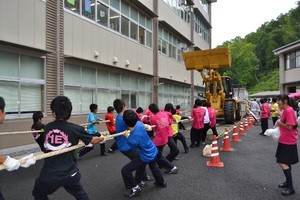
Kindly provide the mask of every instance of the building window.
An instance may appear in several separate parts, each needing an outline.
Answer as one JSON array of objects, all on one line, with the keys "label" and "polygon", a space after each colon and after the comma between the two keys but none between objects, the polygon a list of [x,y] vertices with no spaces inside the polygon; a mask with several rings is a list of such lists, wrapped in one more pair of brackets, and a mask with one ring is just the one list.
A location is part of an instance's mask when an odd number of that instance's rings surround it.
[{"label": "building window", "polygon": [[95,20],[95,1],[93,0],[82,0],[82,15],[92,20]]},{"label": "building window", "polygon": [[132,22],[130,22],[130,38],[136,40],[138,39],[138,25],[136,23]]},{"label": "building window", "polygon": [[[92,103],[97,103],[99,107],[99,112],[106,112],[107,107],[112,105],[112,102],[117,98],[121,98],[125,101],[127,108],[137,108],[141,104],[138,98],[139,93],[146,94],[144,98],[148,106],[151,101],[152,81],[150,78],[132,76],[128,74],[122,74],[115,72],[99,70],[92,68],[69,63],[65,63],[64,68],[65,75],[64,84],[64,94],[70,98],[73,106],[73,114],[89,113],[89,105]],[[16,93],[12,88],[17,88],[17,85],[13,85],[8,89]]]},{"label": "building window", "polygon": [[75,13],[79,14],[80,12],[80,0],[65,0],[64,2],[65,8]]},{"label": "building window", "polygon": [[139,43],[141,44],[145,44],[145,29],[144,28],[140,26],[139,29]]},{"label": "building window", "polygon": [[123,16],[121,18],[121,34],[126,36],[129,37],[129,20]]},{"label": "building window", "polygon": [[120,0],[110,0],[110,5],[114,8],[118,10],[120,10]]},{"label": "building window", "polygon": [[108,7],[102,4],[103,3],[98,3],[97,6],[97,23],[98,23],[106,27],[108,26]]},{"label": "building window", "polygon": [[296,67],[299,68],[300,66],[300,50],[296,51]]},{"label": "building window", "polygon": [[110,10],[110,28],[115,31],[119,32],[119,25],[120,15],[116,12],[112,10]]},{"label": "building window", "polygon": [[[64,3],[65,9],[69,10],[78,14],[79,14],[85,18],[96,21],[96,23],[117,32],[122,35],[132,39],[139,43],[151,48],[152,46],[152,19],[143,14],[136,9],[130,6],[127,1],[113,0],[65,0]],[[96,3],[97,6],[95,6],[95,1]]]},{"label": "building window", "polygon": [[4,98],[6,102],[6,106],[5,110],[7,114],[7,118],[31,117],[32,113],[36,111],[44,111],[44,91],[45,79],[44,75],[45,67],[45,62],[44,58],[25,55],[23,54],[13,53],[2,51],[0,51],[0,68],[1,72],[0,83],[0,95]]},{"label": "building window", "polygon": [[288,70],[290,69],[290,55],[288,54],[286,55],[285,64],[285,69]]},{"label": "building window", "polygon": [[129,16],[129,12],[130,8],[128,4],[126,4],[123,0],[121,3],[121,13],[127,16],[128,18]]},{"label": "building window", "polygon": [[152,45],[152,33],[148,31],[146,31],[146,46],[150,47],[151,49]]},{"label": "building window", "polygon": [[171,58],[175,59],[180,62],[182,62],[182,51],[186,50],[187,44],[183,42],[175,36],[172,32],[168,31],[161,27],[159,27],[158,36],[158,51],[164,54],[169,56]]},{"label": "building window", "polygon": [[194,29],[197,34],[201,37],[208,43],[210,42],[210,35],[209,30],[210,30],[209,26],[207,26],[200,16],[195,13],[194,16]]}]

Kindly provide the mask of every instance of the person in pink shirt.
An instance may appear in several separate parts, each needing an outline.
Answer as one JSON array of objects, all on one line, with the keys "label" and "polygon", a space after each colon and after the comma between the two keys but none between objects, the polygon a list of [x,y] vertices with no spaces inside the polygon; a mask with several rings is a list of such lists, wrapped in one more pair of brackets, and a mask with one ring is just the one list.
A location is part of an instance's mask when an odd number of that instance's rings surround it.
[{"label": "person in pink shirt", "polygon": [[211,108],[211,104],[212,103],[208,102],[206,104],[208,111],[210,122],[210,129],[212,130],[213,134],[214,135],[218,136],[218,133],[216,127],[216,111],[212,106]]},{"label": "person in pink shirt", "polygon": [[190,147],[192,148],[201,146],[200,145],[202,133],[204,126],[204,118],[206,110],[200,106],[202,105],[200,98],[195,100],[195,105],[193,109],[191,115],[192,120],[193,118],[193,124],[190,133],[191,144]]},{"label": "person in pink shirt", "polygon": [[153,103],[149,105],[149,110],[154,114],[150,119],[150,124],[155,126],[155,132],[154,136],[153,141],[157,148],[158,148],[157,163],[159,166],[164,168],[167,170],[166,173],[173,174],[177,174],[178,170],[176,166],[175,166],[168,160],[162,155],[163,150],[164,146],[168,143],[168,139],[170,128],[172,129],[170,125],[172,123],[173,119],[173,117],[171,121],[170,119],[166,112],[159,111],[158,106]]},{"label": "person in pink shirt", "polygon": [[149,109],[150,108],[146,109],[144,113],[144,117],[142,121],[144,123],[148,124],[151,122],[149,122],[151,117],[154,115]]},{"label": "person in pink shirt", "polygon": [[170,153],[165,158],[171,162],[175,160],[176,158],[177,160],[179,159],[175,157],[179,154],[179,150],[176,143],[175,142],[173,138],[173,132],[171,124],[172,124],[174,119],[173,118],[171,111],[173,108],[174,110],[173,104],[169,103],[168,102],[165,106],[164,111],[168,116],[170,120],[169,128],[168,141],[168,145],[170,149]]},{"label": "person in pink shirt", "polygon": [[261,131],[260,135],[265,136],[265,132],[268,128],[268,119],[270,115],[270,109],[266,98],[262,98],[261,100],[260,98],[261,108],[260,114],[261,120],[261,125],[262,133]]},{"label": "person in pink shirt", "polygon": [[280,134],[276,154],[277,162],[283,171],[286,179],[287,180],[278,186],[286,189],[282,191],[282,195],[288,195],[295,194],[295,191],[293,185],[291,169],[291,165],[298,163],[299,159],[298,158],[297,144],[298,136],[297,123],[293,108],[291,106],[290,101],[288,95],[283,95],[277,96],[277,102],[280,108],[283,112],[280,118],[275,125],[280,127]]}]

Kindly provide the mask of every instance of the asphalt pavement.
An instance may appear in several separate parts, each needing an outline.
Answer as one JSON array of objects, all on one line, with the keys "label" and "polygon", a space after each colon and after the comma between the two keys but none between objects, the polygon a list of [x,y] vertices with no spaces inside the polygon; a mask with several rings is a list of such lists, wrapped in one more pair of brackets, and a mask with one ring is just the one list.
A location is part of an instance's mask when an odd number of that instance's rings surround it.
[{"label": "asphalt pavement", "polygon": [[[296,194],[284,198],[281,194],[282,189],[278,188],[278,184],[284,181],[284,176],[282,171],[276,163],[275,154],[277,143],[271,138],[258,135],[261,130],[259,123],[248,130],[244,136],[239,136],[242,142],[230,142],[231,147],[235,148],[233,152],[225,152],[219,151],[220,155],[220,159],[224,164],[224,168],[207,167],[206,162],[210,159],[202,156],[202,150],[204,145],[190,149],[189,154],[185,154],[181,143],[178,141],[180,152],[178,156],[179,160],[173,161],[179,170],[178,174],[163,174],[167,184],[167,188],[159,188],[153,185],[153,181],[147,182],[149,186],[142,189],[142,195],[133,199],[149,200],[151,199],[160,200],[183,200],[187,199],[192,200],[200,199],[209,200],[259,200],[300,199],[300,168],[298,164],[292,166],[292,171],[295,190]],[[100,149],[98,144],[95,149],[78,161],[78,166],[82,176],[81,181],[91,200],[116,200],[129,199],[123,196],[126,191],[122,180],[121,169],[130,160],[119,152],[110,153],[109,156],[100,156]],[[8,172],[5,170],[0,172],[0,184],[2,189],[2,193],[6,200],[25,200],[33,199],[31,192],[33,188],[35,180],[38,176],[44,162],[39,160],[36,164],[26,169],[22,168],[16,171]],[[74,199],[62,188],[48,197],[52,200],[69,200]],[[189,145],[189,130],[183,132]],[[218,142],[219,150],[222,146],[223,138],[219,138]],[[222,132],[226,126],[221,124],[217,131]],[[110,147],[112,141],[108,141],[106,147]],[[168,153],[168,147],[165,147],[164,154]],[[152,175],[148,167],[147,168],[148,173],[151,177]],[[230,138],[233,132],[229,132]],[[207,139],[207,143],[212,142]]]}]

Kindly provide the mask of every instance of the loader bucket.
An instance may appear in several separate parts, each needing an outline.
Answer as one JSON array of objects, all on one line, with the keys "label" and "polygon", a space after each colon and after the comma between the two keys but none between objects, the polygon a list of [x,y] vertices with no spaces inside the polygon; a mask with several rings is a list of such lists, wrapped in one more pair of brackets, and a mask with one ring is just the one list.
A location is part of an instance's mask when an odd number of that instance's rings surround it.
[{"label": "loader bucket", "polygon": [[221,48],[217,49],[203,50],[189,52],[185,52],[183,53],[183,57],[185,64],[185,66],[187,70],[191,70],[214,69],[226,68],[231,66],[231,57],[230,52],[228,48]]}]

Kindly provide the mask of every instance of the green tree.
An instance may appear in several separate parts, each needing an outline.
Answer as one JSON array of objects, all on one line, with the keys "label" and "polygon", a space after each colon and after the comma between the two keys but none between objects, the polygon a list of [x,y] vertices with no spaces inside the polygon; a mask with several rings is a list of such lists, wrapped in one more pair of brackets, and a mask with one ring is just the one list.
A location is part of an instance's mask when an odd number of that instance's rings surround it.
[{"label": "green tree", "polygon": [[255,79],[255,74],[259,67],[259,61],[256,56],[255,51],[255,45],[251,43],[249,43],[245,40],[239,37],[237,37],[229,43],[228,44],[228,48],[229,48],[231,52],[232,66],[224,71],[224,73],[228,75],[232,78],[233,82],[241,86],[247,87],[252,85]]},{"label": "green tree", "polygon": [[221,72],[232,77],[233,82],[246,87],[250,93],[254,91],[256,92],[270,90],[278,90],[279,86],[279,70],[278,72],[279,61],[278,57],[274,55],[274,50],[278,48],[300,39],[300,1],[297,1],[298,7],[291,9],[288,13],[279,15],[276,19],[264,23],[254,32],[250,33],[243,38],[237,37],[229,41],[225,41],[220,47],[227,47],[231,49],[232,63],[232,67],[228,69],[223,69]]}]

